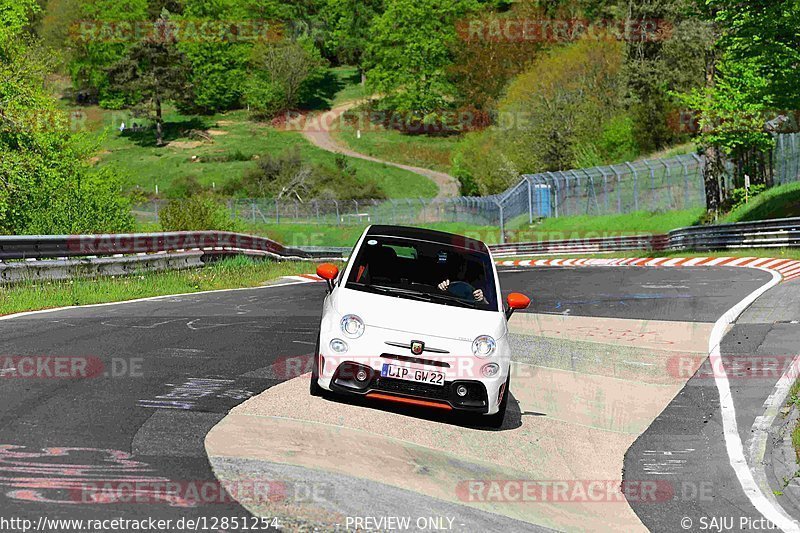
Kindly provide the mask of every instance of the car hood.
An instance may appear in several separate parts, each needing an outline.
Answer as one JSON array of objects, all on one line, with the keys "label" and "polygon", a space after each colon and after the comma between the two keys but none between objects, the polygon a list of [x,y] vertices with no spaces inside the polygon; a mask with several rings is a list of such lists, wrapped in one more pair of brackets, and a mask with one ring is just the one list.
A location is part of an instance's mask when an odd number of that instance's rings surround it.
[{"label": "car hood", "polygon": [[398,297],[371,293],[341,287],[334,302],[334,308],[340,315],[355,314],[362,318],[367,328],[373,327],[471,342],[477,335],[489,335],[499,340],[506,332],[506,322],[503,313],[499,311],[485,311],[425,302]]}]

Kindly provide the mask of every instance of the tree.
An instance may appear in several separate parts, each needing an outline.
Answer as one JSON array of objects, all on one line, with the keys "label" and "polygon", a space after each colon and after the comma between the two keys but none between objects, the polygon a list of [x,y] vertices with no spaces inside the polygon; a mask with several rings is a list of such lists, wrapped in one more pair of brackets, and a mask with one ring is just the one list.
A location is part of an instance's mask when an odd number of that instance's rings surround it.
[{"label": "tree", "polygon": [[707,56],[706,83],[704,88],[682,95],[683,100],[700,114],[701,134],[699,138],[706,155],[705,177],[707,210],[716,216],[726,199],[724,157],[734,160],[734,186],[743,186],[743,174],[749,174],[755,183],[771,184],[770,166],[767,162],[774,140],[766,124],[782,109],[796,109],[800,102],[800,35],[797,31],[797,22],[800,18],[800,5],[794,0],[740,2],[729,0],[698,0],[698,7],[707,19],[713,22],[714,46]]},{"label": "tree", "polygon": [[371,38],[370,29],[375,18],[383,12],[384,6],[384,0],[327,0],[323,12],[323,17],[329,28],[326,38],[326,46],[340,63],[356,65],[360,68],[362,79],[362,85],[365,81],[365,72],[363,66],[363,57]]},{"label": "tree", "polygon": [[109,69],[108,74],[111,86],[134,103],[133,109],[138,114],[150,117],[156,123],[156,146],[163,146],[163,118],[162,107],[165,101],[185,99],[190,88],[187,82],[188,76],[188,66],[185,56],[177,49],[175,34],[171,31],[168,13],[164,12],[156,22],[154,31],[132,47],[124,58]]},{"label": "tree", "polygon": [[[264,111],[274,107],[274,112],[292,108],[300,102],[304,90],[310,84],[320,79],[327,64],[310,40],[302,39],[298,41],[287,40],[276,44],[257,45],[253,50],[251,62],[252,72],[248,85],[247,100],[248,104],[257,111]],[[276,96],[265,101],[258,99],[266,92]]]},{"label": "tree", "polygon": [[108,69],[124,57],[136,41],[132,38],[142,28],[138,25],[147,20],[148,0],[130,0],[122,3],[117,0],[80,0],[79,21],[71,28],[68,48],[70,59],[68,68],[76,91],[97,99],[101,106],[108,108],[119,109],[129,104],[123,96],[110,87],[108,77]]},{"label": "tree", "polygon": [[371,38],[366,51],[367,82],[374,91],[385,95],[385,104],[394,110],[408,114],[417,119],[425,119],[448,108],[457,91],[446,71],[453,61],[453,45],[457,39],[455,21],[471,13],[478,12],[479,4],[474,0],[387,0],[385,11],[374,19],[370,32]]},{"label": "tree", "polygon": [[71,132],[68,118],[45,89],[45,80],[52,67],[51,56],[26,34],[27,18],[36,7],[29,0],[0,0],[0,233],[22,234],[81,233],[128,231],[132,229],[132,220],[126,200],[119,193],[119,180],[111,171],[94,169],[88,161],[97,148],[88,138]]}]

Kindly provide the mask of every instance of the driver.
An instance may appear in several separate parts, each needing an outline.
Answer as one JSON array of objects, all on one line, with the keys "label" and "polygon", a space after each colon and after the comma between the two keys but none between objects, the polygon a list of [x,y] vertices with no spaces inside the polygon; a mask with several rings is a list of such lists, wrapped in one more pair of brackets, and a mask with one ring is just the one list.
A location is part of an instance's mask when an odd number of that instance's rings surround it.
[{"label": "driver", "polygon": [[456,281],[452,283],[450,278],[446,279],[438,284],[438,288],[443,291],[452,293],[462,298],[469,299],[469,293],[466,288],[471,292],[472,299],[477,302],[484,302],[485,298],[482,289],[475,289],[471,284],[478,280],[478,276],[475,276],[474,269],[470,269],[467,261],[462,259],[458,262],[458,266],[454,269],[452,277]]}]

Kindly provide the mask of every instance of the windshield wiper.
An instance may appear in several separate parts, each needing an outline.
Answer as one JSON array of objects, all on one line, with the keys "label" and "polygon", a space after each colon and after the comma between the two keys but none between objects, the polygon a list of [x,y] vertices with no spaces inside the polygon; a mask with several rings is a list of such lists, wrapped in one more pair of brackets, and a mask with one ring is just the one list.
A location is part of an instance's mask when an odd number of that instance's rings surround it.
[{"label": "windshield wiper", "polygon": [[443,300],[449,303],[451,302],[460,306],[473,309],[477,309],[480,302],[470,302],[449,294],[443,293],[433,293],[423,292],[411,289],[378,285],[369,285],[357,282],[351,282],[353,285],[385,294],[396,294],[423,301],[430,302],[434,300]]},{"label": "windshield wiper", "polygon": [[422,292],[409,289],[377,285],[368,285],[363,283],[351,282],[355,286],[361,287],[367,290],[371,290],[385,294],[396,294],[423,301],[431,302],[431,295]]},{"label": "windshield wiper", "polygon": [[431,297],[444,300],[458,304],[465,307],[474,309],[478,308],[478,304],[481,302],[473,301],[468,301],[457,297],[452,295],[441,293],[437,293],[435,294],[430,294]]}]

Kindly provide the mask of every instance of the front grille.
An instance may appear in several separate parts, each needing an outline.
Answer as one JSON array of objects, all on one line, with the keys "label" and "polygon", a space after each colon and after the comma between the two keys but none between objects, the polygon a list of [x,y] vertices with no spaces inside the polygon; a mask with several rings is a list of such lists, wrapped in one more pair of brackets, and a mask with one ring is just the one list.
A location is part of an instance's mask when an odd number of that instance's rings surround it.
[{"label": "front grille", "polygon": [[444,400],[448,400],[450,384],[447,381],[444,386],[440,386],[422,383],[417,383],[389,378],[381,377],[376,377],[371,388],[378,390],[416,396],[424,398]]}]

